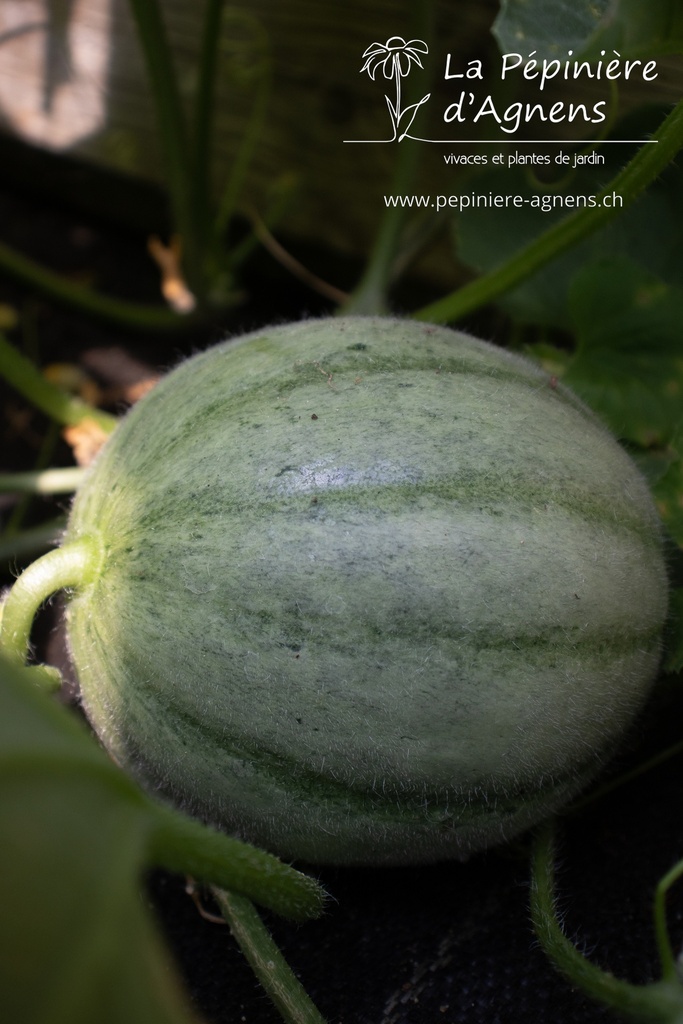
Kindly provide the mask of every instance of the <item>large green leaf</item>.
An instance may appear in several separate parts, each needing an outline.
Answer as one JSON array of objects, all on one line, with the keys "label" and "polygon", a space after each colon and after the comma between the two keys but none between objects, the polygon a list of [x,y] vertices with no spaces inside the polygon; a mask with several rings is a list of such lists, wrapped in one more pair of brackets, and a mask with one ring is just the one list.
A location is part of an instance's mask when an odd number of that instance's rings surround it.
[{"label": "large green leaf", "polygon": [[[500,300],[500,305],[518,321],[569,330],[572,325],[569,309],[569,286],[577,271],[588,262],[616,252],[625,255],[668,283],[675,284],[683,279],[683,248],[680,243],[683,212],[683,170],[673,164],[650,188],[608,225],[548,264]],[[570,212],[559,204],[561,200],[573,203],[588,201],[623,168],[631,148],[627,144],[595,145],[595,151],[605,164],[570,166],[563,177],[556,167],[554,182],[545,183],[535,178],[523,167],[488,168],[468,182],[469,188],[479,194],[522,196],[522,205],[497,208],[473,207],[462,212],[456,223],[456,240],[459,259],[481,273],[487,273],[511,258],[525,246]],[[661,118],[661,109],[633,113],[619,124],[615,138],[648,137]],[[550,155],[552,161],[558,151],[554,147]],[[544,212],[544,201],[550,208]]]},{"label": "large green leaf", "polygon": [[568,48],[580,53],[596,31],[610,4],[609,0],[530,0],[501,0],[501,10],[494,23],[492,30],[498,42],[502,52],[520,52],[529,53],[535,49],[540,56],[566,55]]},{"label": "large green leaf", "polygon": [[617,50],[621,57],[637,55],[650,58],[665,53],[683,53],[683,5],[677,0],[619,0],[608,5],[608,9],[601,21],[595,36],[587,47],[585,56],[598,57],[601,50]]},{"label": "large green leaf", "polygon": [[[591,261],[576,274],[570,289],[570,309],[576,335],[576,352],[566,365],[562,378],[598,412],[620,438],[641,448],[641,466],[648,476],[663,519],[672,537],[683,547],[683,416],[683,349],[681,345],[681,322],[683,318],[683,289],[670,286],[623,257]],[[548,353],[537,353],[547,360]]]},{"label": "large green leaf", "polygon": [[300,916],[316,912],[320,891],[316,883],[269,856],[208,829],[147,798],[108,758],[73,715],[35,688],[30,671],[16,668],[0,658],[0,977],[0,1019],[15,1024],[188,1024],[196,1020],[174,975],[169,960],[140,896],[142,872],[152,863],[175,868],[268,902],[273,877],[282,909]]},{"label": "large green leaf", "polygon": [[570,48],[577,55],[599,57],[600,51],[616,49],[622,57],[638,54],[651,57],[656,54],[681,51],[683,44],[683,8],[678,0],[615,0],[512,0],[502,0],[500,12],[492,29],[502,51],[530,53],[535,50],[538,57],[565,57]]},{"label": "large green leaf", "polygon": [[576,274],[570,289],[570,312],[574,324],[577,348],[564,379],[587,400],[590,405],[605,418],[619,437],[645,447],[665,445],[674,437],[681,420],[683,388],[683,361],[681,347],[681,323],[683,312],[683,290],[671,287],[622,256],[590,262]]},{"label": "large green leaf", "polygon": [[0,1018],[13,1024],[184,1024],[195,1020],[140,897],[139,884],[150,832],[149,818],[139,800],[129,800],[126,782],[64,710],[55,706],[3,660],[0,682],[0,835]]}]

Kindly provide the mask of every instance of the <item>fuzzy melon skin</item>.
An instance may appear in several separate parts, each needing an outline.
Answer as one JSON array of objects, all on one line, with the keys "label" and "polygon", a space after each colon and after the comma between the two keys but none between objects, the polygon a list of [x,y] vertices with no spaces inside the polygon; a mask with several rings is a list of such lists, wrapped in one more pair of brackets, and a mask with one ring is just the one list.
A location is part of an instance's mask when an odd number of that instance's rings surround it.
[{"label": "fuzzy melon skin", "polygon": [[261,331],[218,346],[178,367],[131,411],[108,442],[75,499],[65,541],[97,534],[105,553],[97,582],[74,595],[68,611],[68,633],[87,714],[113,756],[146,784],[192,812],[282,856],[316,862],[394,864],[457,858],[511,837],[567,801],[596,773],[642,705],[656,672],[668,595],[658,519],[645,483],[625,453],[577,398],[527,361],[450,329],[384,318],[314,320]]}]

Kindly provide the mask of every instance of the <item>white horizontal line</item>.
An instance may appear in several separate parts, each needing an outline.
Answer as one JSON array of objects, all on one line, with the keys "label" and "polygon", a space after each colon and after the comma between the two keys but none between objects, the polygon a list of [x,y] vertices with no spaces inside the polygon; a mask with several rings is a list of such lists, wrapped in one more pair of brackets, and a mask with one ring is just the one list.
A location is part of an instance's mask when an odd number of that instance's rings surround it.
[{"label": "white horizontal line", "polygon": [[[465,144],[526,144],[559,145],[578,144],[600,146],[610,144],[651,144],[658,143],[659,139],[593,140],[585,140],[573,139],[552,141],[545,139],[520,140],[514,139],[483,140],[479,139],[471,140],[439,140],[411,139],[414,141],[455,146]],[[388,144],[389,140],[342,140],[347,144]]]}]

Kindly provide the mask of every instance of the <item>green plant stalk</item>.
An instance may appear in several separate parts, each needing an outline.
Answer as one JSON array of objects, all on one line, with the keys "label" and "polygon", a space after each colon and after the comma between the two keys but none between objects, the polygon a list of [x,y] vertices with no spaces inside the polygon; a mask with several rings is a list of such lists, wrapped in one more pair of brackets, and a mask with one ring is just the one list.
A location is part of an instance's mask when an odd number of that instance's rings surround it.
[{"label": "green plant stalk", "polygon": [[[210,243],[207,247],[205,266],[208,279],[213,286],[212,298],[220,300],[221,291],[225,289],[224,280],[232,270],[240,265],[249,250],[243,246],[234,247],[230,252],[226,251],[225,234],[237,207],[238,198],[243,189],[251,161],[264,126],[270,95],[270,56],[264,62],[256,87],[256,94],[247,124],[219,198],[211,227]],[[265,50],[267,36],[262,32]]]},{"label": "green plant stalk", "polygon": [[675,955],[672,949],[666,919],[666,900],[669,889],[683,876],[683,860],[677,863],[659,882],[655,891],[654,908],[654,918],[655,930],[662,968],[663,978],[671,982],[676,982],[679,978]]},{"label": "green plant stalk", "polygon": [[214,234],[219,238],[223,235],[237,206],[237,200],[245,182],[248,169],[264,124],[270,93],[270,77],[267,72],[260,83],[245,133],[237,153],[220,199],[214,227]]},{"label": "green plant stalk", "polygon": [[[43,435],[34,468],[34,472],[46,471],[50,465],[56,444],[59,439],[59,425],[52,420],[48,425]],[[4,526],[2,533],[5,538],[16,536],[20,531],[26,515],[32,501],[32,496],[30,492],[23,491],[19,500],[15,502],[14,506]]]},{"label": "green plant stalk", "polygon": [[221,25],[225,0],[207,0],[199,56],[199,78],[195,102],[193,125],[194,130],[192,180],[194,214],[199,238],[205,248],[209,236],[210,220],[208,198],[212,193],[210,166],[212,149],[211,145],[215,95],[216,76]]},{"label": "green plant stalk", "polygon": [[105,320],[134,328],[148,330],[173,330],[188,324],[188,318],[179,315],[166,308],[129,302],[100,294],[85,286],[72,284],[59,274],[49,270],[0,242],[0,268],[9,275],[59,302]]},{"label": "green plant stalk", "polygon": [[[380,315],[389,311],[387,294],[400,248],[400,239],[406,220],[407,210],[401,206],[385,209],[363,276],[348,301],[338,312],[343,315]],[[410,192],[416,173],[421,153],[421,145],[409,139],[398,143],[399,148],[391,185],[392,194],[401,195]],[[420,0],[411,6],[412,17],[411,36],[431,40],[433,36],[433,0]]]},{"label": "green plant stalk", "polygon": [[[239,840],[227,836],[169,808],[155,803],[156,828],[152,844],[152,855],[154,862],[172,871],[185,873],[202,880],[209,879],[218,886],[237,890],[282,915],[300,921],[319,916],[324,909],[326,894],[316,880],[299,872],[285,864],[276,857]],[[222,867],[229,863],[229,875]]]},{"label": "green plant stalk", "polygon": [[0,647],[9,659],[18,666],[24,666],[29,652],[31,629],[36,613],[43,601],[59,590],[72,587],[83,587],[96,579],[101,558],[100,545],[94,537],[87,537],[49,552],[31,564],[16,581],[5,600],[0,628]]},{"label": "green plant stalk", "polygon": [[[12,663],[22,668],[25,664],[29,653],[31,628],[36,614],[43,601],[60,589],[86,585],[96,577],[99,568],[100,556],[99,545],[94,538],[84,538],[79,541],[52,550],[35,561],[25,570],[12,587],[2,607],[2,616],[0,620],[0,649]],[[46,665],[35,665],[26,669],[40,688],[50,691],[58,689],[61,684],[61,675],[57,669]]]},{"label": "green plant stalk", "polygon": [[[528,244],[504,264],[461,288],[457,291],[413,313],[416,319],[434,322],[452,322],[472,313],[510,290],[562,253],[617,217],[622,209],[630,205],[663,171],[683,145],[683,99],[667,116],[653,137],[656,141],[643,145],[629,162],[598,194],[598,205],[592,208],[584,207],[559,222]],[[601,206],[603,198],[613,192],[623,197],[623,207]]]},{"label": "green plant stalk", "polygon": [[25,357],[0,333],[0,373],[11,385],[40,410],[61,424],[75,426],[86,420],[93,420],[105,433],[111,433],[118,424],[117,418],[94,407],[80,399],[70,395],[48,382],[32,362]]},{"label": "green plant stalk", "polygon": [[15,492],[45,495],[71,493],[79,487],[85,472],[84,468],[78,467],[69,467],[61,469],[54,469],[0,474],[0,493],[11,493]]},{"label": "green plant stalk", "polygon": [[259,215],[254,210],[245,212],[251,221],[252,229],[240,243],[231,250],[230,257],[233,266],[238,266],[261,244],[255,224],[260,221],[268,231],[272,230],[281,219],[294,193],[293,184],[288,191],[286,189],[273,200],[263,214]]},{"label": "green plant stalk", "polygon": [[215,888],[213,892],[223,915],[247,960],[267,993],[287,1024],[325,1024],[324,1020],[282,955],[256,910],[248,899],[240,895]]},{"label": "green plant stalk", "polygon": [[554,855],[553,826],[549,824],[539,831],[535,840],[532,861],[531,894],[531,915],[537,938],[550,960],[571,982],[592,998],[629,1018],[642,1024],[683,1024],[683,987],[668,975],[659,981],[644,985],[635,985],[616,978],[590,962],[567,938],[562,931],[556,914],[554,888]]},{"label": "green plant stalk", "polygon": [[201,241],[197,234],[198,228],[194,203],[195,193],[193,185],[188,133],[178,85],[164,23],[157,0],[129,0],[148,74],[150,86],[155,102],[159,129],[175,226],[182,242],[183,266],[190,288],[201,302],[203,295],[203,283],[199,277],[201,262]]},{"label": "green plant stalk", "polygon": [[[381,315],[388,312],[387,292],[391,281],[393,267],[399,247],[399,242],[406,218],[406,210],[399,206],[389,208],[383,218],[370,255],[369,261],[360,282],[345,305],[338,311],[343,315]],[[393,194],[401,195],[408,192],[415,175],[419,159],[419,144],[405,139],[400,145],[399,153],[391,187]]]}]

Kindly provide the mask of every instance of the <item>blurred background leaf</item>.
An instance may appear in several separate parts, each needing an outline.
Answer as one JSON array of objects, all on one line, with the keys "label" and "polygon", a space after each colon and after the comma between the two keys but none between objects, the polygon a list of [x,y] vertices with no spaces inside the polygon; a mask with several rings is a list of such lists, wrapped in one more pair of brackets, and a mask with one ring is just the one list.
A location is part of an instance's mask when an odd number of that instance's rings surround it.
[{"label": "blurred background leaf", "polygon": [[[628,257],[672,285],[683,280],[683,248],[680,243],[680,226],[683,221],[683,172],[674,164],[634,203],[606,227],[551,262],[517,288],[501,298],[500,307],[518,322],[571,330],[572,322],[569,305],[569,286],[574,276],[587,261],[617,252]],[[454,225],[458,258],[479,272],[484,274],[514,256],[516,252],[570,212],[558,204],[563,196],[594,196],[628,160],[633,148],[625,144],[600,147],[596,143],[595,150],[606,161],[599,165],[580,165],[563,173],[554,162],[557,147],[551,150],[551,163],[542,167],[543,178],[538,177],[527,167],[488,169],[469,181],[468,188],[480,194],[520,195],[526,200],[548,197],[549,206],[557,195],[557,205],[546,212],[525,202],[523,206],[498,208],[473,207],[464,211]],[[621,122],[612,138],[646,137],[658,124],[662,115],[661,109],[651,108],[632,115]]]},{"label": "blurred background leaf", "polygon": [[586,52],[592,56],[598,56],[601,49],[617,49],[622,57],[643,54],[649,57],[665,53],[680,53],[683,48],[683,8],[678,0],[649,0],[645,3],[640,0],[618,0],[608,5],[607,11],[601,20],[597,33]]},{"label": "blurred background leaf", "polygon": [[494,24],[493,31],[503,52],[537,51],[539,56],[564,57],[570,48],[576,54],[599,56],[601,49],[617,49],[622,57],[646,52],[650,58],[656,53],[679,52],[683,44],[683,10],[678,0],[608,0],[560,0],[552,4],[544,0],[502,0],[500,13]]},{"label": "blurred background leaf", "polygon": [[544,0],[501,0],[501,10],[494,23],[492,31],[498,42],[502,52],[523,52],[527,54],[534,50],[541,56],[566,55],[567,49],[572,49],[577,53],[581,52],[597,29],[610,6],[610,0],[564,0],[558,3],[548,3]]},{"label": "blurred background leaf", "polygon": [[0,1018],[13,1024],[123,1024],[197,1024],[143,901],[139,882],[146,863],[150,824],[144,805],[131,798],[131,786],[69,713],[37,690],[26,674],[2,659],[0,666],[0,914]]},{"label": "blurred background leaf", "polygon": [[576,352],[563,379],[605,418],[617,437],[645,447],[667,444],[680,426],[683,403],[683,360],[681,352],[681,313],[683,309],[683,290],[674,288],[632,262],[624,255],[590,261],[575,274],[569,290],[569,311],[575,328]]}]

